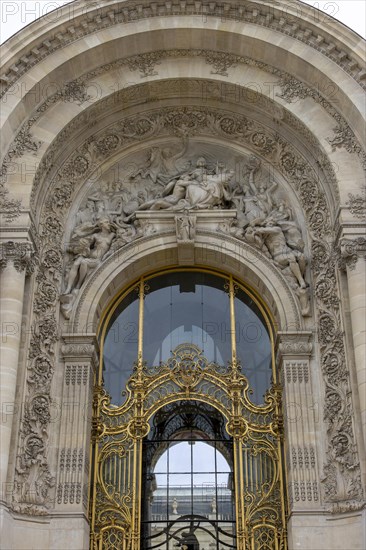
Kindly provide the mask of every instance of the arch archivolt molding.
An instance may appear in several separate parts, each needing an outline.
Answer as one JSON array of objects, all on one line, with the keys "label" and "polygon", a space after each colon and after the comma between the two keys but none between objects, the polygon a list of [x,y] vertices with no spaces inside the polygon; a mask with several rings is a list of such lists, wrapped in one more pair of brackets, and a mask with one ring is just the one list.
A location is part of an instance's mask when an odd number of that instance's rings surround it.
[{"label": "arch archivolt molding", "polygon": [[[349,74],[357,81],[362,83],[363,77],[360,60],[348,46],[335,38],[331,39],[325,28],[321,28],[323,22],[327,25],[327,17],[323,14],[317,14],[317,20],[314,16],[316,12],[302,5],[289,6],[285,12],[281,5],[253,2],[247,7],[236,1],[227,1],[224,5],[211,3],[207,0],[203,0],[197,3],[182,3],[175,5],[162,1],[152,4],[148,2],[141,2],[138,6],[124,2],[119,2],[112,5],[85,7],[81,2],[77,5],[70,7],[73,11],[73,20],[72,25],[64,27],[51,41],[33,44],[31,49],[27,53],[23,52],[23,57],[16,64],[9,67],[2,80],[4,92],[23,74],[47,56],[71,43],[100,29],[104,29],[127,23],[135,23],[144,19],[165,18],[172,16],[199,16],[206,23],[219,18],[223,22],[244,22],[273,30],[302,42],[329,58]],[[65,10],[60,10],[62,16]],[[11,63],[10,59],[6,62]]]},{"label": "arch archivolt molding", "polygon": [[[286,279],[273,264],[256,249],[226,234],[202,229],[197,233],[194,245],[195,249],[191,261],[192,265],[220,270],[224,267],[241,280],[245,280],[250,287],[260,289],[272,311],[277,324],[285,330],[302,330],[304,326],[299,304]],[[158,235],[147,236],[128,244],[107,259],[91,276],[86,282],[75,304],[74,311],[69,323],[77,333],[87,328],[87,332],[95,332],[97,320],[97,312],[106,308],[110,299],[110,288],[113,287],[113,293],[116,294],[146,272],[150,270],[148,266],[154,265],[155,270],[179,265],[177,238],[174,220],[163,234],[160,230]]]},{"label": "arch archivolt molding", "polygon": [[[327,157],[332,158],[334,152],[342,148],[349,153],[356,153],[362,165],[365,166],[365,153],[355,135],[342,116],[323,93],[308,86],[287,73],[265,63],[246,57],[210,50],[191,50],[177,49],[164,52],[166,58],[187,57],[202,57],[213,67],[212,74],[221,80],[203,84],[200,91],[196,81],[196,91],[206,95],[204,101],[212,99],[232,104],[246,102],[249,108],[258,107],[272,113],[272,118],[279,124],[292,126],[296,133],[300,132],[319,152],[319,162],[326,173],[326,179],[336,182],[334,170]],[[9,166],[21,157],[30,164],[35,162],[35,156],[41,163],[34,180],[33,194],[37,189],[41,174],[52,161],[54,151],[70,132],[74,131],[78,125],[90,120],[99,112],[122,101],[129,101],[137,94],[146,95],[149,100],[166,93],[161,87],[172,89],[174,80],[170,83],[153,80],[145,87],[127,86],[115,94],[98,101],[96,105],[89,107],[62,130],[46,152],[43,142],[33,136],[31,131],[44,115],[50,116],[49,108],[58,104],[62,109],[57,120],[63,119],[64,105],[77,104],[84,109],[94,99],[88,92],[99,88],[102,95],[106,93],[105,86],[98,83],[97,79],[102,74],[125,65],[137,70],[148,70],[151,74],[144,74],[141,76],[155,76],[154,63],[162,63],[163,51],[156,51],[127,58],[100,67],[65,85],[41,104],[23,126],[5,157],[2,168],[2,181],[16,181],[20,174],[9,174]],[[325,138],[324,150],[310,130],[296,117],[301,117],[301,109],[294,109],[295,116],[283,106],[310,98],[322,108],[314,117],[319,125],[322,110],[334,119],[334,137]],[[228,67],[244,64],[258,69],[260,73],[273,75],[279,78],[276,82],[266,83],[253,91],[251,82],[248,87],[231,83],[238,77],[233,75],[228,80],[224,79]],[[349,178],[343,171],[343,165],[348,166],[351,160],[341,155],[338,160],[336,155],[333,162],[340,178]],[[352,177],[362,181],[362,175],[355,162],[352,168]],[[9,203],[9,217],[13,216],[17,205]],[[336,196],[338,194],[337,183],[334,183]],[[275,101],[266,97],[267,92]],[[66,119],[70,116],[65,110]],[[190,87],[186,80],[185,87]]]},{"label": "arch archivolt molding", "polygon": [[[42,195],[49,191],[51,183],[61,179],[79,179],[84,177],[86,168],[89,176],[111,157],[119,153],[119,147],[132,145],[164,134],[164,129],[161,125],[165,126],[165,136],[178,137],[182,135],[179,126],[168,130],[157,109],[152,108],[157,97],[166,96],[166,106],[160,110],[169,114],[169,100],[180,96],[182,105],[178,107],[171,105],[170,112],[181,110],[189,119],[191,110],[196,108],[196,115],[200,113],[200,118],[187,129],[191,136],[202,134],[206,130],[207,137],[211,134],[231,141],[235,138],[239,144],[245,144],[257,154],[263,156],[268,162],[277,163],[274,141],[278,140],[280,149],[287,145],[298,157],[302,155],[306,163],[311,165],[313,179],[320,185],[329,202],[336,204],[338,197],[337,184],[333,166],[327,159],[326,153],[304,125],[290,113],[276,107],[273,101],[261,95],[257,96],[253,106],[248,102],[239,107],[235,102],[226,101],[227,105],[222,111],[227,111],[233,122],[234,127],[226,129],[210,125],[209,117],[211,112],[220,112],[218,105],[222,103],[220,95],[222,90],[220,83],[186,79],[172,80],[137,86],[120,92],[101,101],[74,120],[59,134],[41,163],[35,177],[32,193],[32,205],[42,203]],[[251,125],[254,133],[268,136],[269,143],[255,143],[255,137],[247,143],[247,136],[241,134],[239,129],[235,130],[235,121],[240,121]],[[92,131],[74,141],[77,129],[85,125],[93,119]],[[277,124],[265,114],[275,110],[284,130],[279,135]],[[121,102],[126,102],[131,108],[131,114],[113,110]],[[202,94],[207,93],[207,87],[210,91],[215,104],[207,106],[205,97],[202,102]],[[96,120],[101,120],[101,112],[105,120],[108,116],[114,123],[97,125]],[[278,169],[288,178],[291,174],[290,167],[287,169],[279,164]],[[135,123],[149,123],[149,129],[139,128],[131,129]],[[116,136],[118,142],[106,144],[102,141],[112,135]],[[60,151],[60,145],[69,142],[68,153]],[[299,133],[308,141],[307,149],[303,147]],[[149,101],[149,108],[141,110],[141,103]],[[313,151],[309,153],[309,142],[313,147]],[[186,98],[181,98],[187,91],[187,87],[189,91]],[[327,182],[330,186],[323,186],[323,182]],[[122,125],[128,128],[125,132]],[[77,159],[81,165],[77,167]],[[43,182],[48,182],[47,188]]]}]

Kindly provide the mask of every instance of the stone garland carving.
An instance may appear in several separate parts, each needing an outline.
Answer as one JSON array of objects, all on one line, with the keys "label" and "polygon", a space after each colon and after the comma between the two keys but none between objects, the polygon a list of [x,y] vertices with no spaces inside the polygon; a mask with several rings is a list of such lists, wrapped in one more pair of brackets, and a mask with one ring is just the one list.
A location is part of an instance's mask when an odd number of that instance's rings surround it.
[{"label": "stone garland carving", "polygon": [[[352,407],[345,361],[343,338],[340,327],[335,275],[335,263],[326,252],[326,236],[329,229],[329,215],[324,195],[317,187],[318,177],[292,146],[266,127],[230,112],[200,108],[181,107],[164,109],[152,113],[130,117],[119,123],[118,133],[112,134],[108,131],[91,139],[71,156],[59,172],[42,214],[40,264],[37,276],[37,299],[34,313],[33,336],[30,349],[25,410],[21,428],[13,507],[19,511],[36,514],[47,513],[47,506],[51,499],[54,480],[48,465],[48,439],[47,408],[50,397],[50,385],[54,367],[54,349],[58,336],[56,319],[58,294],[61,286],[63,225],[75,191],[101,161],[106,159],[116,148],[156,135],[182,135],[188,126],[190,135],[214,135],[248,145],[275,166],[296,188],[308,220],[309,229],[312,236],[316,295],[318,300],[322,365],[326,387],[325,419],[328,427],[328,448],[324,482],[326,501],[331,502],[341,501],[344,510],[351,505],[358,505],[361,498],[360,478],[352,422]],[[30,422],[33,399],[43,395],[45,412]]]},{"label": "stone garland carving", "polygon": [[242,58],[238,56],[224,52],[214,52],[206,51],[205,54],[206,63],[212,65],[214,70],[210,73],[217,74],[223,76],[228,76],[228,69],[236,67]]},{"label": "stone garland carving", "polygon": [[21,157],[24,153],[29,152],[33,152],[33,154],[36,154],[43,142],[35,141],[31,134],[29,130],[39,117],[36,116],[28,121],[21,129],[18,133],[11,147],[8,151],[4,159],[1,170],[0,175],[0,180],[3,185],[6,181],[6,177],[9,165],[13,160]]},{"label": "stone garland carving", "polygon": [[282,355],[290,354],[295,355],[307,354],[311,354],[313,347],[312,342],[305,342],[297,341],[294,337],[293,341],[283,341],[279,344],[278,349],[278,353]]},{"label": "stone garland carving", "polygon": [[8,190],[4,187],[6,182],[9,167],[14,160],[19,158],[27,152],[32,152],[35,156],[42,145],[42,141],[35,141],[30,132],[32,127],[43,115],[50,107],[59,101],[72,102],[76,102],[80,105],[91,98],[87,93],[85,85],[82,79],[78,79],[73,81],[68,82],[59,90],[42,103],[36,110],[34,115],[22,126],[15,139],[3,160],[0,172],[0,210],[4,211],[6,220],[10,222],[18,216],[20,212],[21,201],[7,198]]},{"label": "stone garland carving", "polygon": [[61,347],[61,352],[64,357],[90,357],[93,353],[96,347],[92,344],[79,344],[63,344]]},{"label": "stone garland carving", "polygon": [[33,151],[35,154],[41,146],[41,142],[36,142],[26,128],[22,128],[5,157],[0,172],[0,209],[7,223],[11,222],[18,217],[20,213],[21,201],[16,199],[9,198],[9,192],[5,185],[7,172],[10,164],[16,159],[22,156],[27,151]]},{"label": "stone garland carving", "polygon": [[27,275],[33,273],[34,271],[37,260],[33,245],[29,242],[18,242],[9,241],[0,243],[0,270],[6,268],[8,262],[12,262],[15,268],[19,272],[25,270]]},{"label": "stone garland carving", "polygon": [[225,8],[221,4],[207,0],[202,0],[198,2],[181,2],[173,7],[173,3],[164,1],[156,2],[140,2],[138,8],[135,3],[121,7],[111,6],[99,7],[96,15],[89,13],[72,20],[72,24],[59,31],[56,36],[37,44],[32,44],[32,50],[24,53],[21,58],[9,68],[1,78],[3,85],[1,96],[5,94],[14,83],[28,70],[50,54],[68,44],[98,30],[111,27],[122,22],[126,23],[135,22],[141,19],[171,15],[179,16],[196,15],[203,17],[217,17],[231,20],[254,23],[288,35],[314,48],[339,65],[363,87],[364,73],[356,60],[351,58],[352,52],[339,49],[339,45],[330,41],[328,36],[322,35],[319,27],[314,28],[293,15],[289,15],[273,5],[256,4],[256,9],[247,9],[240,3],[225,1]]},{"label": "stone garland carving", "polygon": [[21,201],[16,199],[8,198],[9,192],[1,181],[0,182],[0,210],[6,222],[9,223],[16,219],[20,214]]},{"label": "stone garland carving", "polygon": [[155,70],[155,66],[160,64],[163,55],[163,51],[156,51],[145,54],[141,54],[131,57],[127,59],[127,64],[128,68],[132,71],[139,69],[141,78],[145,77],[154,76],[158,74]]},{"label": "stone garland carving", "polygon": [[366,170],[366,153],[357,139],[354,133],[348,125],[346,121],[334,107],[319,91],[309,87],[291,76],[282,76],[278,84],[281,88],[281,92],[278,96],[290,103],[297,99],[304,99],[309,97],[319,104],[325,109],[327,113],[335,119],[338,125],[334,129],[335,137],[327,139],[333,150],[344,147],[348,153],[356,153],[359,157],[362,163],[364,170]]},{"label": "stone garland carving", "polygon": [[358,218],[364,220],[366,219],[366,186],[362,195],[354,195],[350,193],[348,195],[349,200],[345,203],[349,208],[349,209],[353,216]]}]

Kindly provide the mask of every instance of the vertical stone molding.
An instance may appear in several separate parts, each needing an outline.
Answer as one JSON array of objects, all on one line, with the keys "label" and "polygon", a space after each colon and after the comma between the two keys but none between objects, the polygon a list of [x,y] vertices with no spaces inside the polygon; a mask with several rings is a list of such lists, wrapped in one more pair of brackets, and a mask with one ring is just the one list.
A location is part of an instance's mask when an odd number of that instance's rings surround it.
[{"label": "vertical stone molding", "polygon": [[21,331],[23,307],[25,276],[33,269],[32,262],[33,248],[30,242],[18,242],[8,241],[0,244],[0,304],[1,326],[0,385],[1,421],[0,426],[0,451],[1,465],[0,469],[1,495],[1,500],[6,501],[5,489],[6,485],[13,417],[16,410],[15,396],[21,340]]},{"label": "vertical stone molding", "polygon": [[359,236],[348,236],[340,240],[340,267],[347,272],[347,278],[353,341],[357,379],[362,425],[364,450],[366,451],[366,341],[366,296],[365,292],[366,284],[366,237],[357,235]]},{"label": "vertical stone molding", "polygon": [[286,443],[289,503],[291,512],[319,508],[320,503],[319,482],[317,463],[315,417],[316,405],[312,385],[310,367],[310,357],[312,350],[312,332],[290,332],[278,334],[278,360],[283,388],[283,404],[287,438]]},{"label": "vertical stone molding", "polygon": [[63,387],[60,393],[61,403],[61,419],[56,488],[56,500],[55,505],[56,511],[87,514],[89,466],[90,428],[93,382],[93,378],[96,366],[96,360],[94,340],[94,335],[83,336],[79,335],[68,335],[63,337],[64,343],[61,349],[64,360]]}]

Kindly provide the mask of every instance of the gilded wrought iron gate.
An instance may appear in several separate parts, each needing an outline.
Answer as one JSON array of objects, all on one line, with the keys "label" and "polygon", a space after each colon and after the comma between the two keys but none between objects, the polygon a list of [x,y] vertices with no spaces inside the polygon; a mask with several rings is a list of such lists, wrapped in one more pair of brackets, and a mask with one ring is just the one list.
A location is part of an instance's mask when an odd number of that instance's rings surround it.
[{"label": "gilded wrought iron gate", "polygon": [[[235,342],[233,342],[233,358],[229,366],[224,368],[208,361],[198,347],[192,344],[181,344],[174,350],[169,360],[154,369],[148,369],[143,362],[141,352],[127,384],[125,402],[120,406],[111,405],[109,397],[102,385],[96,385],[93,405],[92,472],[90,506],[91,534],[91,549],[96,550],[140,550],[141,542],[142,451],[144,438],[149,434],[150,420],[162,407],[184,400],[209,405],[221,413],[226,420],[226,430],[233,442],[233,472],[236,521],[236,546],[238,550],[285,550],[287,546],[286,531],[286,509],[282,451],[281,391],[276,383],[267,391],[263,405],[257,406],[250,401],[248,380],[242,373],[235,356]],[[139,291],[144,292],[143,283]]]}]

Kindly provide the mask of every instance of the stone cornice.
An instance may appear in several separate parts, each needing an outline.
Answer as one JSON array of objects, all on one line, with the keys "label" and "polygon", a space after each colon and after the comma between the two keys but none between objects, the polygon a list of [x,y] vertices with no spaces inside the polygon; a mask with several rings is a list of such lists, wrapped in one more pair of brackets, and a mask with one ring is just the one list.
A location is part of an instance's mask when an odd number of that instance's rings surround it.
[{"label": "stone cornice", "polygon": [[64,334],[62,338],[63,342],[61,346],[61,353],[65,361],[66,360],[75,360],[73,361],[87,360],[91,359],[98,350],[98,346],[95,334],[86,333],[88,334]]},{"label": "stone cornice", "polygon": [[[210,17],[249,23],[274,30],[300,41],[321,53],[338,65],[363,87],[366,79],[366,70],[361,65],[360,57],[353,52],[346,44],[353,42],[357,47],[356,35],[349,31],[350,37],[342,43],[339,39],[341,31],[336,39],[333,35],[333,30],[329,25],[329,31],[315,22],[315,11],[301,3],[301,14],[299,18],[296,8],[292,10],[290,5],[286,5],[285,13],[279,2],[260,2],[253,1],[246,3],[228,0],[223,3],[212,2],[208,0],[180,2],[162,1],[153,2],[141,0],[138,4],[134,1],[117,2],[104,0],[103,5],[91,3],[89,11],[85,2],[71,3],[72,17],[66,10],[66,15],[57,20],[55,27],[40,34],[38,39],[30,39],[27,47],[23,46],[17,53],[6,56],[10,49],[11,42],[3,48],[4,72],[1,78],[4,93],[24,74],[32,67],[57,50],[85,36],[121,23],[129,23],[153,17],[184,16],[198,16],[206,18]],[[32,25],[32,38],[36,33],[37,27],[43,29],[43,20]],[[27,31],[23,31],[24,39],[20,43],[25,44]],[[327,16],[323,14],[323,20],[327,21]],[[342,30],[347,34],[345,30],[342,25]]]},{"label": "stone cornice", "polygon": [[279,361],[285,359],[301,357],[310,357],[313,347],[313,336],[312,332],[306,331],[289,331],[285,332],[279,331],[277,334],[276,349],[277,347],[277,357]]}]

